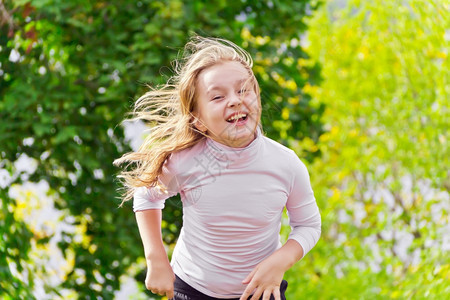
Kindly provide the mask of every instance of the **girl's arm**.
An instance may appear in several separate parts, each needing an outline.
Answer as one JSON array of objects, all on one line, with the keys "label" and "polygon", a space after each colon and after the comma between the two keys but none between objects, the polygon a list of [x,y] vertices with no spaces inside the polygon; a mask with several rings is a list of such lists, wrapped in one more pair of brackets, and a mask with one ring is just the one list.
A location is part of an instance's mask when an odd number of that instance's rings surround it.
[{"label": "girl's arm", "polygon": [[145,256],[147,263],[147,273],[145,281],[146,288],[153,293],[167,296],[169,299],[174,297],[174,284],[175,276],[170,264],[163,244],[161,232],[161,222],[162,214],[161,209],[147,209],[149,210],[137,211],[136,214],[136,218],[141,238],[144,248]]},{"label": "girl's arm", "polygon": [[291,164],[298,167],[293,168],[292,183],[286,206],[290,224],[292,229],[286,244],[256,266],[254,270],[244,279],[243,284],[249,284],[240,299],[246,300],[253,293],[251,300],[259,299],[262,295],[264,300],[268,299],[272,293],[275,299],[280,300],[280,291],[279,287],[285,272],[298,261],[316,245],[321,233],[321,219],[319,210],[311,186],[308,172],[304,164],[295,156],[296,162]]}]

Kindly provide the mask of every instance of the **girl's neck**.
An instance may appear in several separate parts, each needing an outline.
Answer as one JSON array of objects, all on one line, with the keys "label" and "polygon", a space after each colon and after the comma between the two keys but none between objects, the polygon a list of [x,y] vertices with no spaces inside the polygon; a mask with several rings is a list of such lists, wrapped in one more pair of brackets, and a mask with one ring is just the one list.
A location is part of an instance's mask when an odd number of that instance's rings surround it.
[{"label": "girl's neck", "polygon": [[254,139],[248,144],[244,147],[233,147],[219,142],[210,138],[206,138],[206,150],[211,154],[219,161],[226,164],[230,168],[237,168],[245,166],[256,158],[261,144],[262,136],[261,129],[257,126]]}]

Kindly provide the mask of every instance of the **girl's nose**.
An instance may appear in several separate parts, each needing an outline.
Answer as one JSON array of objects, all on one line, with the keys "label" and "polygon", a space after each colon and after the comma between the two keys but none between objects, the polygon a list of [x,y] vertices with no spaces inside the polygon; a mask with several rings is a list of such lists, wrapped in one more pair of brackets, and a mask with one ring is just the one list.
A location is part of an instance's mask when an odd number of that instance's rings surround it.
[{"label": "girl's nose", "polygon": [[228,104],[229,107],[233,107],[236,106],[241,105],[242,101],[242,100],[240,95],[233,94],[229,99]]}]

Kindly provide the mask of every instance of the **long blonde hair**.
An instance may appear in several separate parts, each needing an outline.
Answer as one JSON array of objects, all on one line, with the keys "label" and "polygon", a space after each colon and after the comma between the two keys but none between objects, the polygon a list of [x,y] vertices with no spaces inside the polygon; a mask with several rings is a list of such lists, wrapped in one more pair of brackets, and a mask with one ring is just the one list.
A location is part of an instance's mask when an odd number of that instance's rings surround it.
[{"label": "long blonde hair", "polygon": [[252,70],[253,60],[247,52],[231,42],[223,39],[209,38],[193,36],[185,47],[181,59],[174,62],[175,75],[171,77],[165,85],[157,88],[153,88],[138,99],[135,104],[130,121],[141,120],[151,125],[151,131],[137,151],[124,154],[121,158],[114,160],[114,165],[125,165],[125,169],[118,176],[122,181],[125,188],[122,204],[133,197],[135,187],[158,185],[158,177],[161,173],[165,162],[171,153],[192,147],[208,135],[195,128],[193,112],[196,104],[196,84],[197,78],[201,71],[223,61],[238,61],[249,71],[255,91],[259,97],[259,88]]}]

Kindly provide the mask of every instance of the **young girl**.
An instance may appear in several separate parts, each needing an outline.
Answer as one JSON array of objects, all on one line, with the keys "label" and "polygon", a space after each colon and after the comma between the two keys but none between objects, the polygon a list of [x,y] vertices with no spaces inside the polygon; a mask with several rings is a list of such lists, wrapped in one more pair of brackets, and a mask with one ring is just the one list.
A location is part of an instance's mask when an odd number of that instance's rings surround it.
[{"label": "young girl", "polygon": [[[264,136],[261,129],[261,107],[259,87],[252,70],[252,58],[242,49],[229,41],[196,36],[186,45],[183,59],[175,65],[176,75],[162,88],[151,90],[138,100],[135,107],[136,119],[146,120],[153,125],[149,135],[138,151],[126,154],[115,162],[133,164],[133,169],[121,173],[127,188],[126,200],[134,198],[134,208],[147,262],[146,288],[153,292],[176,300],[229,299],[283,299],[287,284],[283,277],[284,273],[317,243],[321,232],[321,220],[306,168],[293,151]],[[166,254],[161,235],[161,213],[166,199],[179,193],[183,204],[183,225],[170,264]],[[292,229],[287,242],[281,246],[279,234],[284,206],[286,207]]]}]

